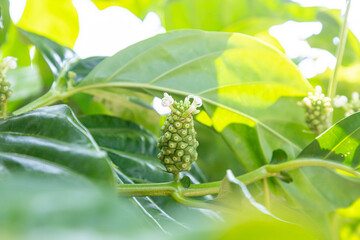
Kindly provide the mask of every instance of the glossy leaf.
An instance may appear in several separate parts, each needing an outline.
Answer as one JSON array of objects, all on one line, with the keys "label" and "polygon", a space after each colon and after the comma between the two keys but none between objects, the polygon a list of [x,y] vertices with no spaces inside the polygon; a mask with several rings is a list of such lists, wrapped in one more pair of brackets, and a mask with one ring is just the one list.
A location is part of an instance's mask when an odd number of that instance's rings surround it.
[{"label": "glossy leaf", "polygon": [[54,79],[56,79],[60,76],[61,72],[66,66],[70,61],[74,61],[77,57],[75,53],[71,49],[61,45],[43,36],[31,32],[23,31],[22,32],[31,43],[35,45],[40,52],[43,57],[54,75]]},{"label": "glossy leaf", "polygon": [[0,120],[0,160],[2,167],[11,172],[15,171],[55,173],[60,172],[72,172],[88,178],[99,183],[113,184],[114,179],[112,170],[105,152],[101,151],[90,134],[80,123],[69,108],[63,105],[41,108],[21,115],[5,118]]},{"label": "glossy leaf", "polygon": [[251,158],[243,154],[244,150],[235,145],[240,143],[231,138],[240,136],[238,131],[233,131],[227,140],[237,152],[238,157],[248,171],[262,165],[271,158],[272,150],[282,148],[291,156],[295,156],[308,141],[299,137],[304,129],[303,111],[295,103],[310,90],[311,86],[302,76],[295,66],[280,52],[246,35],[188,30],[170,32],[144,41],[134,45],[101,62],[97,67],[74,88],[74,92],[88,91],[94,88],[123,87],[141,91],[145,89],[161,97],[165,91],[183,97],[192,94],[198,95],[203,99],[204,108],[210,117],[213,127],[220,133],[226,128],[243,124],[251,131],[259,134],[258,138],[251,142],[245,139],[245,145],[265,150],[263,160],[259,161],[262,152],[257,151]]},{"label": "glossy leaf", "polygon": [[25,9],[21,18],[17,25],[23,29],[32,32],[42,35],[70,48],[74,46],[77,37],[79,32],[79,24],[77,12],[71,0],[56,1],[50,0],[28,0],[26,3]]},{"label": "glossy leaf", "polygon": [[300,153],[299,157],[303,158],[310,157],[314,157],[326,160],[330,160],[342,163],[350,166],[354,168],[358,168],[360,164],[360,128],[359,124],[360,120],[360,113],[356,113],[340,121],[326,131],[318,137],[311,143]]}]

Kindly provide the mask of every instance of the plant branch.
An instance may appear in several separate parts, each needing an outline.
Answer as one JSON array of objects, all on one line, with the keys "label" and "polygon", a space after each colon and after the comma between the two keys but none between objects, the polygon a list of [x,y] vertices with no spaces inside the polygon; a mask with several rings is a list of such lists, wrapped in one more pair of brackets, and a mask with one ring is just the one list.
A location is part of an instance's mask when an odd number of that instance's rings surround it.
[{"label": "plant branch", "polygon": [[342,26],[340,34],[340,41],[339,46],[337,50],[337,54],[336,59],[337,57],[336,65],[329,85],[328,90],[328,96],[332,99],[335,97],[337,85],[337,78],[338,74],[342,61],[344,53],[347,36],[348,32],[347,23],[348,16],[351,2],[351,0],[347,0],[347,5],[343,23]]},{"label": "plant branch", "polygon": [[14,115],[18,115],[40,107],[42,107],[50,105],[64,98],[59,97],[53,89],[50,89],[47,93],[30,103],[19,109],[13,112]]},{"label": "plant branch", "polygon": [[[178,193],[185,197],[189,197],[202,196],[212,194],[216,194],[219,192],[221,181],[212,182],[192,185],[188,188],[179,188],[178,183],[174,182],[146,184],[120,184],[117,189],[118,193],[123,195],[132,196],[174,196],[173,193]],[[265,165],[253,171],[237,177],[237,179],[247,185],[262,179],[280,176],[278,172],[309,166],[313,166],[324,167],[341,170],[354,176],[360,178],[360,173],[345,165],[329,161],[310,159],[301,159],[297,160],[294,160],[279,164],[273,165]]]}]

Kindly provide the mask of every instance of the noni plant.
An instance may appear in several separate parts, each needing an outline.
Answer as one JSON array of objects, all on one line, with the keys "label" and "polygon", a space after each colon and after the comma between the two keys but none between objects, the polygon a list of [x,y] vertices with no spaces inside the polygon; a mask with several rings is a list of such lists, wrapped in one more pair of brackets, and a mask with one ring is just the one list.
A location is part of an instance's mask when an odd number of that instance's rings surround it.
[{"label": "noni plant", "polygon": [[[198,154],[196,150],[199,144],[196,138],[196,133],[194,125],[193,115],[199,112],[196,108],[201,106],[202,102],[199,97],[191,95],[178,102],[173,100],[171,96],[165,93],[162,102],[162,106],[171,108],[171,112],[161,129],[161,137],[159,138],[158,147],[160,150],[158,157],[168,172],[176,174],[182,171],[189,171],[193,162],[197,160]],[[191,104],[190,99],[194,99]]]}]

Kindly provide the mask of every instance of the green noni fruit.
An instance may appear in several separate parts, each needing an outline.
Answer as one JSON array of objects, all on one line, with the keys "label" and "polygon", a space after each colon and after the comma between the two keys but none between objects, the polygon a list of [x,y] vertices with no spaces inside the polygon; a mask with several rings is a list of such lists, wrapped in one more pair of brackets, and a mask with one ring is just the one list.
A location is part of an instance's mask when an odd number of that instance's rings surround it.
[{"label": "green noni fruit", "polygon": [[7,101],[11,96],[13,92],[12,91],[10,88],[10,83],[6,80],[5,75],[8,69],[12,69],[16,68],[16,58],[10,57],[5,57],[1,63],[0,64],[0,104],[5,104]]},{"label": "green noni fruit", "polygon": [[[199,144],[196,138],[196,132],[194,128],[194,124],[193,115],[200,112],[195,108],[201,106],[201,98],[194,96],[189,96],[183,101],[178,102],[173,100],[166,92],[165,96],[162,100],[162,105],[165,107],[170,107],[171,112],[161,129],[161,137],[159,138],[158,145],[160,152],[158,156],[161,162],[166,168],[167,172],[176,174],[182,171],[189,171],[193,162],[197,160],[198,154],[196,150]],[[191,98],[193,98],[193,102],[189,103]]]},{"label": "green noni fruit", "polygon": [[315,133],[319,134],[325,130],[331,125],[330,120],[330,115],[333,110],[330,98],[325,96],[322,92],[322,88],[319,86],[315,86],[315,93],[309,92],[307,97],[306,97],[298,104],[306,109],[305,117],[306,115],[306,122],[311,130]]}]

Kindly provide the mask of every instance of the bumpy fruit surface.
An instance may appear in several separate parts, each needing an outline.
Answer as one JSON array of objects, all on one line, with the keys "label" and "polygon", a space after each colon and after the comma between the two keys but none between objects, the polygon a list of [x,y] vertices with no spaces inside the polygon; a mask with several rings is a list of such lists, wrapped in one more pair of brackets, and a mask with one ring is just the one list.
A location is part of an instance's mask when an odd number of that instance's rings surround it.
[{"label": "bumpy fruit surface", "polygon": [[325,97],[320,86],[316,86],[314,94],[309,91],[308,97],[306,97],[298,104],[302,106],[306,109],[305,117],[306,115],[306,122],[311,130],[315,133],[319,134],[325,130],[330,126],[330,115],[333,110],[330,97]]},{"label": "bumpy fruit surface", "polygon": [[167,171],[171,173],[177,173],[181,171],[189,171],[193,162],[197,160],[198,154],[196,150],[199,144],[196,138],[196,132],[194,128],[194,122],[192,114],[187,114],[190,107],[189,101],[181,102],[175,102],[172,106],[172,111],[161,129],[161,136],[159,139],[158,146],[160,150],[158,157],[163,165],[165,166]]},{"label": "bumpy fruit surface", "polygon": [[10,84],[9,82],[5,80],[5,76],[2,74],[0,74],[0,104],[4,104],[10,98],[12,94],[12,90],[10,88]]}]

